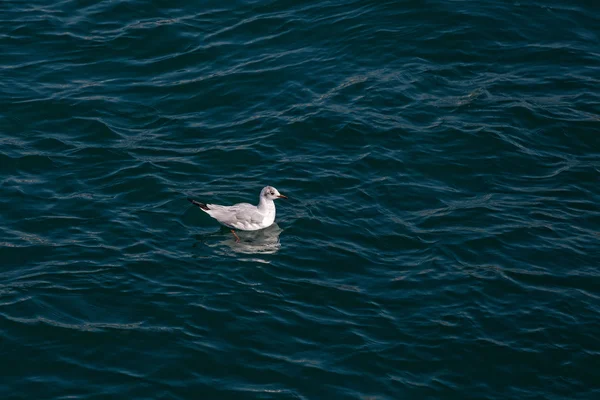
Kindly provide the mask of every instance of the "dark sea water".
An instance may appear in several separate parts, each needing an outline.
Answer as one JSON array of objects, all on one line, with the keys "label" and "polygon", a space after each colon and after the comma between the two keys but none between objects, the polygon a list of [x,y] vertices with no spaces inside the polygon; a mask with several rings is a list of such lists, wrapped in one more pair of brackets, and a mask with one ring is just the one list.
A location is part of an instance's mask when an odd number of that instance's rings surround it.
[{"label": "dark sea water", "polygon": [[[600,399],[600,8],[596,1],[540,1],[125,1],[1,1],[0,8],[0,399]],[[189,196],[210,203],[256,202],[264,185],[274,185],[291,200],[277,202],[277,224],[261,232],[240,233],[241,242],[185,199]]]}]

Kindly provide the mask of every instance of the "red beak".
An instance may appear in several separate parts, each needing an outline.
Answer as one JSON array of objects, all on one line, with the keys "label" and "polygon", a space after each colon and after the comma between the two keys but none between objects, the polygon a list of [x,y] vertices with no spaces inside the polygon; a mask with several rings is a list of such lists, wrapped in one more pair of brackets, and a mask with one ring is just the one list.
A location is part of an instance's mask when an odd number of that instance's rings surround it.
[{"label": "red beak", "polygon": [[279,198],[288,199],[288,197],[284,195],[281,195],[281,194],[277,197]]}]

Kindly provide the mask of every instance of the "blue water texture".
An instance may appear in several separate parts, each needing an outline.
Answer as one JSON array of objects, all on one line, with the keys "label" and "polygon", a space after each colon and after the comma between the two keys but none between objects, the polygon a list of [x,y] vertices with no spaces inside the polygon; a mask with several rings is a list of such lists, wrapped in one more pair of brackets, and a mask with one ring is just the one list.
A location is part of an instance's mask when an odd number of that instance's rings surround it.
[{"label": "blue water texture", "polygon": [[[412,0],[318,1],[3,0],[0,11],[0,399],[354,399],[359,400],[432,399],[600,400],[600,9],[597,1]],[[290,199],[278,201],[276,223],[261,232],[238,232],[241,241],[186,199],[218,204],[257,203],[261,188],[272,184]]]}]

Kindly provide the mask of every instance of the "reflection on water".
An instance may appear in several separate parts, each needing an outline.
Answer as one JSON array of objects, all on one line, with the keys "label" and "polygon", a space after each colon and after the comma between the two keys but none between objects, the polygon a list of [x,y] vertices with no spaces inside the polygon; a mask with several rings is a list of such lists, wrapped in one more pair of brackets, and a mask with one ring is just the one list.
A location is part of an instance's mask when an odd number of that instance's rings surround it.
[{"label": "reflection on water", "polygon": [[227,246],[236,253],[251,254],[275,254],[281,247],[279,236],[283,230],[275,223],[267,228],[256,231],[235,231],[240,238],[240,242],[236,242],[235,238],[229,231],[226,235],[226,239],[218,242],[205,242],[210,247],[220,247]]}]

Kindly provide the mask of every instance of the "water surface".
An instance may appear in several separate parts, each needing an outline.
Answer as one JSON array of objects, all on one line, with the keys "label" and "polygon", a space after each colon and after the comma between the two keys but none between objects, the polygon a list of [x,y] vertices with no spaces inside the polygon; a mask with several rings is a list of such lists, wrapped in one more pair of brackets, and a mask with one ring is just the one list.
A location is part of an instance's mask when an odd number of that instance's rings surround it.
[{"label": "water surface", "polygon": [[[4,1],[0,5],[0,356],[0,397],[31,399],[209,399],[599,399],[600,228],[600,15],[595,2],[539,1],[231,1]],[[189,196],[213,203],[256,202],[264,185],[274,185],[291,200],[277,203],[277,225],[262,232],[241,234],[241,243],[185,199]]]}]

